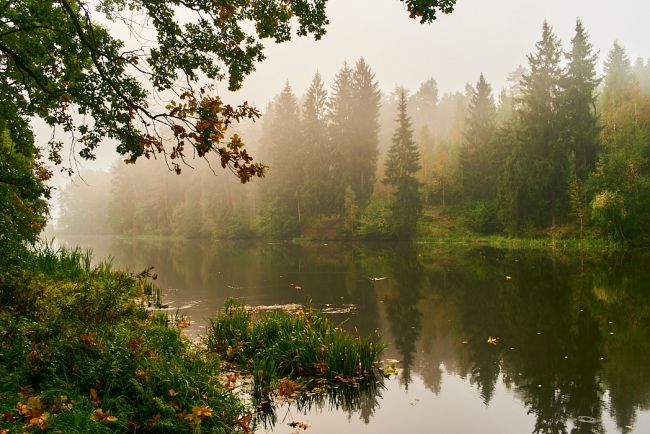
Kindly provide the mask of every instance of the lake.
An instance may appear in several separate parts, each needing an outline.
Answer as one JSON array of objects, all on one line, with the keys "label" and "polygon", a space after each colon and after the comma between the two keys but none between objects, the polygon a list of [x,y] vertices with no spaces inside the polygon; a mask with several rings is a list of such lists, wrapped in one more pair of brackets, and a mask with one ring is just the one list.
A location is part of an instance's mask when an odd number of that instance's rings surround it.
[{"label": "lake", "polygon": [[388,347],[381,358],[394,359],[400,373],[371,388],[364,387],[279,407],[259,425],[258,432],[291,433],[290,421],[308,423],[307,433],[624,433],[650,433],[650,253],[639,251],[603,254],[574,254],[432,244],[258,243],[203,241],[138,240],[91,237],[64,239],[65,243],[93,249],[96,258],[114,257],[113,264],[137,272],[154,265],[164,301],[174,313],[178,308],[194,320],[187,333],[195,336],[202,334],[208,321],[230,296],[252,306],[298,303],[334,311],[332,318],[352,333],[367,334],[377,330]]}]

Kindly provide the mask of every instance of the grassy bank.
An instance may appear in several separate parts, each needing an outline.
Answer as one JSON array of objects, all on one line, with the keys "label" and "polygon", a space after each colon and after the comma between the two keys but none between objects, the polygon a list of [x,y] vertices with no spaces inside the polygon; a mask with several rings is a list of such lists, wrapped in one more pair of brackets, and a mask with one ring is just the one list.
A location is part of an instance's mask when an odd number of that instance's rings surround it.
[{"label": "grassy bank", "polygon": [[68,433],[83,432],[250,432],[254,424],[253,409],[242,396],[234,395],[229,379],[224,381],[222,356],[240,371],[262,374],[267,381],[256,381],[265,391],[293,384],[283,377],[297,378],[300,373],[302,383],[318,377],[329,381],[363,375],[372,369],[381,346],[375,341],[354,338],[332,327],[322,314],[311,312],[298,316],[280,314],[253,321],[245,307],[230,304],[215,318],[208,340],[210,351],[189,341],[165,313],[146,309],[156,294],[146,272],[137,275],[112,270],[109,261],[92,266],[91,255],[81,251],[47,247],[25,256],[19,264],[0,271],[0,433],[52,431]]},{"label": "grassy bank", "polygon": [[108,263],[91,266],[90,255],[76,250],[54,250],[45,248],[27,259],[19,279],[15,279],[11,289],[3,285],[3,300],[12,299],[12,304],[4,303],[0,311],[0,376],[3,380],[0,389],[0,428],[16,432],[50,429],[54,432],[117,432],[147,430],[155,432],[233,432],[247,411],[243,404],[216,380],[221,371],[218,358],[197,349],[161,314],[147,311],[141,302],[146,281],[127,273],[112,271]]},{"label": "grassy bank", "polygon": [[565,225],[534,232],[525,236],[517,237],[495,234],[484,234],[474,231],[460,210],[446,209],[438,207],[427,207],[418,227],[415,242],[424,243],[458,244],[471,245],[486,245],[498,248],[507,249],[538,250],[556,250],[580,252],[589,252],[612,251],[624,249],[627,245],[604,238],[592,230],[585,230],[581,237],[580,228],[569,225]]}]

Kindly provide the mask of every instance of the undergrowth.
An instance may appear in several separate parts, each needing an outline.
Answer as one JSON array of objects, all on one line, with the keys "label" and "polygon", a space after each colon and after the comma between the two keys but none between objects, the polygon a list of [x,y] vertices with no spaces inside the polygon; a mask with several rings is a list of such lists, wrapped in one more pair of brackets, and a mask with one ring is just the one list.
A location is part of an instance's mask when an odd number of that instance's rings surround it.
[{"label": "undergrowth", "polygon": [[50,430],[54,432],[235,432],[248,429],[245,405],[219,382],[220,362],[217,355],[196,349],[168,319],[166,314],[147,311],[142,302],[145,290],[152,290],[142,275],[135,276],[125,272],[112,271],[108,261],[93,266],[90,254],[77,249],[56,249],[46,246],[26,257],[20,279],[12,278],[12,286],[2,285],[4,303],[0,308],[0,431],[14,432]]},{"label": "undergrowth", "polygon": [[225,307],[210,323],[206,340],[208,350],[217,354],[226,360],[253,374],[254,391],[257,395],[267,393],[277,381],[283,378],[302,381],[309,381],[316,378],[325,378],[332,381],[353,382],[375,375],[375,363],[384,348],[376,334],[367,338],[355,337],[335,326],[323,313],[310,309],[291,312],[255,313],[245,306],[230,299],[225,302]]}]

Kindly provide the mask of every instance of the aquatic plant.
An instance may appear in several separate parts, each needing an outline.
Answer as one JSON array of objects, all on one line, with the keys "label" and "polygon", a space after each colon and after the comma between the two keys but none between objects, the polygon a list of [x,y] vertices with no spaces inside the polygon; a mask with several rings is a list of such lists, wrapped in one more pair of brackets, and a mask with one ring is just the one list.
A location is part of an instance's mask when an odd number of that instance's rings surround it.
[{"label": "aquatic plant", "polygon": [[268,392],[273,382],[284,377],[306,381],[315,378],[326,378],[332,381],[356,381],[374,374],[376,361],[384,348],[376,334],[366,337],[356,337],[335,326],[325,314],[310,308],[277,312],[256,312],[232,299],[227,299],[224,308],[210,323],[205,341],[209,350],[218,354],[225,360],[239,366],[253,375],[254,391],[258,393]]}]

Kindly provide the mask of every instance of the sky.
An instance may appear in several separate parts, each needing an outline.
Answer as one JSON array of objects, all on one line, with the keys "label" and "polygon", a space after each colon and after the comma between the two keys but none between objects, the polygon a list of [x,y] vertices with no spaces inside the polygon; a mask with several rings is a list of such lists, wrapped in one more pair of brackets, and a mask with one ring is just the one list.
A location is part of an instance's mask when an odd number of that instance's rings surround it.
[{"label": "sky", "polygon": [[[382,91],[389,92],[400,84],[415,92],[422,82],[432,77],[436,80],[441,92],[463,91],[466,83],[475,83],[482,72],[497,92],[505,85],[508,73],[527,63],[526,55],[533,51],[535,42],[541,38],[542,23],[546,19],[567,48],[573,34],[576,18],[580,18],[591,35],[590,40],[600,54],[601,64],[616,39],[625,48],[633,61],[636,57],[650,58],[650,31],[647,26],[650,16],[650,0],[467,0],[458,0],[456,9],[451,15],[442,15],[430,25],[409,18],[402,2],[398,0],[329,0],[327,10],[330,22],[325,36],[318,42],[311,37],[298,38],[282,44],[267,41],[266,60],[258,65],[256,71],[246,79],[241,90],[226,97],[232,103],[248,101],[263,109],[269,100],[279,93],[287,79],[298,96],[305,92],[314,73],[319,69],[328,87],[345,60],[351,63],[363,56],[375,72]],[[81,168],[108,168],[116,159],[115,144],[107,143],[98,153],[96,162],[79,161]],[[35,122],[38,142],[45,144],[49,138],[49,130],[41,123]],[[58,174],[55,179],[56,186],[79,180]],[[216,88],[227,95],[226,84],[221,82]]]},{"label": "sky", "polygon": [[403,85],[415,91],[422,82],[433,76],[442,92],[462,91],[466,83],[475,83],[482,71],[496,90],[505,85],[507,75],[519,65],[527,65],[526,55],[533,51],[535,42],[541,38],[542,23],[546,19],[567,48],[574,31],[576,19],[580,17],[591,36],[591,42],[604,59],[616,39],[620,42],[633,60],[637,57],[650,58],[650,0],[495,0],[458,0],[456,9],[451,15],[442,15],[432,24],[422,24],[409,18],[402,2],[395,0],[329,0],[327,10],[330,22],[326,35],[319,41],[308,38],[300,38],[284,44],[267,44],[267,58],[246,81],[238,96],[262,107],[280,90],[287,79],[298,95],[304,93],[315,71],[319,69],[326,83],[330,84],[335,74],[345,60],[352,62],[363,56],[376,73],[376,77],[384,91],[390,91],[397,85]]}]

